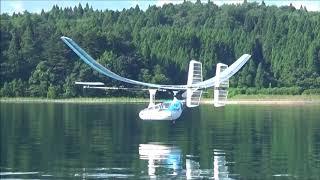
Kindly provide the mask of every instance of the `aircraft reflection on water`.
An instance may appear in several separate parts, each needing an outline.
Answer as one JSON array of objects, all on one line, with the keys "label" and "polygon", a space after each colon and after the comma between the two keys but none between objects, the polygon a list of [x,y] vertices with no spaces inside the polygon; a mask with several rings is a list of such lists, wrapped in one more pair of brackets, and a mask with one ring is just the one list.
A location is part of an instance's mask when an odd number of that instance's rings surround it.
[{"label": "aircraft reflection on water", "polygon": [[205,178],[212,178],[216,180],[223,179],[230,179],[229,174],[227,163],[224,152],[220,150],[214,150],[212,161],[213,169],[201,169],[198,157],[190,155],[186,155],[185,160],[185,170],[183,167],[183,157],[181,149],[175,146],[156,143],[150,143],[146,144],[140,144],[139,149],[139,156],[141,160],[146,160],[148,163],[148,176],[153,179],[166,176],[181,177],[185,177],[186,179]]}]

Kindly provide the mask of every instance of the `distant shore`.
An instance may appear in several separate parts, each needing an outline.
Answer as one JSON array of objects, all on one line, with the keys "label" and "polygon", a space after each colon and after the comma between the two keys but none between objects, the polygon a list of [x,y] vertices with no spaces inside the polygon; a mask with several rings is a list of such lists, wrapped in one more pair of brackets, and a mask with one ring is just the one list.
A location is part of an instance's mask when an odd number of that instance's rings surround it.
[{"label": "distant shore", "polygon": [[149,99],[145,98],[133,98],[127,97],[129,98],[121,97],[99,98],[78,97],[76,98],[59,98],[55,99],[32,97],[2,97],[1,99],[0,97],[0,102],[3,102],[24,103],[144,103],[149,102]]},{"label": "distant shore", "polygon": [[315,104],[320,104],[320,95],[238,95],[228,100],[227,104],[243,104],[262,105],[274,104],[277,105],[294,105]]},{"label": "distant shore", "polygon": [[[273,104],[284,105],[288,104],[288,105],[292,104],[297,105],[297,104],[301,105],[306,104],[320,104],[320,95],[299,95],[295,96],[281,95],[238,95],[228,99],[227,104],[243,104],[262,105]],[[92,98],[84,97],[60,99],[53,99],[30,97],[13,97],[11,98],[5,97],[0,98],[0,102],[21,103],[148,103],[150,99],[146,98],[119,97],[103,98]],[[202,104],[212,104],[213,100],[209,98],[203,98],[201,101]],[[157,102],[161,102],[163,100],[157,100]]]}]

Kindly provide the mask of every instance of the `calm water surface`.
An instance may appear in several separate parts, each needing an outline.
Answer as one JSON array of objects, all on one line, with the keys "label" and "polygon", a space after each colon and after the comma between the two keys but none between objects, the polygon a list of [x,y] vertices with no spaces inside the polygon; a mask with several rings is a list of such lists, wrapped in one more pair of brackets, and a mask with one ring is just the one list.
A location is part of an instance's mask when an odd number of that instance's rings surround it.
[{"label": "calm water surface", "polygon": [[186,109],[182,116],[174,123],[170,121],[143,121],[139,119],[138,112],[145,106],[141,104],[73,104],[27,103],[1,103],[1,150],[0,179],[18,178],[27,179],[115,179],[119,178],[140,179],[158,178],[163,179],[185,179],[189,178],[200,179],[320,179],[320,106],[309,105],[305,106],[260,106],[230,105],[220,109],[215,109],[208,104],[199,108]]}]

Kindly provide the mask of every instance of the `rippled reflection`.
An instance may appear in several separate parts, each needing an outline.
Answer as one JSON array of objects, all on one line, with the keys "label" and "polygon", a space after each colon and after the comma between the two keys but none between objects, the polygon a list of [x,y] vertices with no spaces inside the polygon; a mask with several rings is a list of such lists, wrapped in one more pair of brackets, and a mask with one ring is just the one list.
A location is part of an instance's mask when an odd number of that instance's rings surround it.
[{"label": "rippled reflection", "polygon": [[191,179],[200,177],[200,164],[196,159],[195,161],[195,157],[191,155],[187,155],[186,158],[186,177],[187,179]]},{"label": "rippled reflection", "polygon": [[12,103],[0,103],[0,131],[1,135],[0,150],[0,179],[116,179],[120,178],[131,179],[248,179],[319,179],[320,169],[320,106],[228,106],[222,109],[213,111],[211,106],[203,106],[191,110],[187,110],[175,124],[167,121],[141,121],[137,115],[140,110],[144,105],[128,104],[64,104],[28,103],[24,104]]},{"label": "rippled reflection", "polygon": [[[181,149],[177,146],[158,143],[149,143],[147,144],[139,144],[139,156],[140,160],[148,161],[147,162],[148,176],[151,178],[157,178],[157,176],[165,176],[163,175],[171,176],[184,177],[187,179],[210,178],[214,178],[216,180],[230,180],[233,179],[229,177],[229,173],[226,159],[225,154],[222,150],[213,150],[212,160],[213,168],[211,169],[201,169],[198,156],[188,155],[183,155]],[[183,164],[183,159],[185,159],[185,164]]]},{"label": "rippled reflection", "polygon": [[232,179],[233,178],[229,178],[229,173],[226,159],[224,151],[215,149],[214,152],[213,158],[214,174],[214,178],[215,180],[219,180],[224,179],[224,180],[228,179]]},{"label": "rippled reflection", "polygon": [[148,175],[153,178],[155,178],[157,174],[161,174],[158,172],[164,173],[168,175],[178,175],[179,172],[182,168],[181,150],[175,146],[171,146],[154,143],[153,144],[149,143],[151,144],[140,144],[139,147],[139,151],[140,159],[143,160],[147,160],[148,162]]}]

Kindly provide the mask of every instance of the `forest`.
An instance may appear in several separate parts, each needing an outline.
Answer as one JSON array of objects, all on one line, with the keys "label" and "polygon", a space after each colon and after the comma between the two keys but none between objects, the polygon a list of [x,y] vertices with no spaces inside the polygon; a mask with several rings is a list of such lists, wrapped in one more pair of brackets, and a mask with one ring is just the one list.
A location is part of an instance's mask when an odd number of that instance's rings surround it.
[{"label": "forest", "polygon": [[[215,65],[220,62],[230,65],[243,54],[247,53],[252,55],[251,59],[235,76],[230,79],[230,85],[233,89],[233,94],[320,94],[320,12],[310,12],[304,7],[297,9],[292,6],[267,6],[263,3],[247,3],[218,6],[212,2],[203,3],[199,1],[194,3],[186,1],[178,5],[166,4],[161,7],[151,6],[144,11],[137,6],[132,8],[119,11],[107,10],[95,10],[87,4],[74,7],[62,8],[55,5],[49,12],[33,13],[26,12],[10,15],[2,13],[0,24],[1,37],[0,46],[1,50],[0,59],[1,72],[0,97],[35,97],[64,98],[84,96],[126,96],[129,92],[95,90],[85,91],[73,83],[77,81],[96,81],[103,82],[108,86],[131,86],[103,76],[89,67],[69,48],[61,41],[60,36],[69,36],[100,63],[111,70],[125,77],[146,82],[166,84],[186,84],[188,64],[190,60],[194,59],[202,62],[204,79],[213,77],[215,73]],[[130,91],[129,95],[142,95]]]}]

